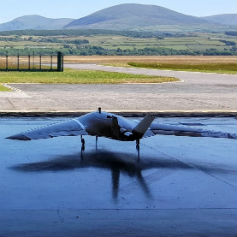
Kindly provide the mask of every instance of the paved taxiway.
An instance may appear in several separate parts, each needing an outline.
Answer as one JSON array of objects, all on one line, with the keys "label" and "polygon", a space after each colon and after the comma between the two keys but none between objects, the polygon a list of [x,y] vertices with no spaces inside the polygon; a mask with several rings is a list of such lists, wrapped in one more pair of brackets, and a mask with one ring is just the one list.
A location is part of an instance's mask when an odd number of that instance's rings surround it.
[{"label": "paved taxiway", "polygon": [[136,68],[113,67],[91,64],[69,64],[65,66],[76,69],[84,69],[110,71],[150,75],[173,76],[182,80],[182,82],[155,84],[120,84],[89,85],[47,84],[11,84],[12,88],[16,88],[16,92],[0,92],[0,111],[67,111],[94,110],[101,106],[104,110],[113,111],[115,107],[117,111],[132,111],[136,110],[149,111],[225,111],[237,111],[237,75],[216,74],[210,73],[188,72],[146,69]]},{"label": "paved taxiway", "polygon": [[[66,118],[2,118],[0,122],[0,236],[171,236],[237,236],[237,161],[236,157],[237,151],[236,140],[207,138],[197,138],[166,136],[157,136],[141,140],[141,159],[137,162],[137,155],[134,142],[121,142],[103,138],[99,139],[98,149],[96,150],[94,137],[86,137],[86,151],[81,155],[79,137],[62,137],[46,140],[38,140],[29,142],[6,140],[5,137],[27,129],[63,120]],[[160,122],[167,123],[191,123],[196,126],[204,126],[209,129],[233,132],[236,131],[236,118],[159,118]]]}]

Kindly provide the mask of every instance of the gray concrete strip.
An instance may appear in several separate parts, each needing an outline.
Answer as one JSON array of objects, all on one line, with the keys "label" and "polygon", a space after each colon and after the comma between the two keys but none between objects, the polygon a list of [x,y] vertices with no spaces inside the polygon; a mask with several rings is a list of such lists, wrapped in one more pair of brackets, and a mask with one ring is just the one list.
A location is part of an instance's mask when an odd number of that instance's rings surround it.
[{"label": "gray concrete strip", "polygon": [[29,98],[29,96],[21,90],[12,86],[8,84],[4,83],[3,86],[8,88],[12,91],[6,92],[0,92],[0,98]]},{"label": "gray concrete strip", "polygon": [[[12,86],[25,92],[30,98],[12,98],[11,100],[15,106],[15,110],[22,111],[65,111],[77,111],[94,110],[101,106],[103,110],[109,111],[113,110],[124,111],[133,111],[137,110],[148,111],[200,111],[237,111],[237,96],[235,84],[228,83],[221,86],[218,82],[211,84],[200,83],[192,84],[185,83],[175,83],[150,85],[116,84],[95,84],[91,85],[79,84],[12,84]],[[1,98],[0,103],[0,110],[11,110],[5,98]]]},{"label": "gray concrete strip", "polygon": [[[0,111],[18,111],[49,112],[93,111],[100,107],[106,111],[167,111],[187,111],[198,112],[207,111],[211,113],[217,112],[233,112],[237,111],[237,75],[232,75],[188,72],[168,71],[148,69],[112,67],[90,64],[71,64],[65,66],[81,70],[82,69],[112,71],[127,73],[168,76],[176,76],[184,82],[173,83],[143,84],[47,84],[11,84],[11,87],[16,88],[19,92],[2,92],[0,100]],[[9,104],[9,97],[12,105]]]}]

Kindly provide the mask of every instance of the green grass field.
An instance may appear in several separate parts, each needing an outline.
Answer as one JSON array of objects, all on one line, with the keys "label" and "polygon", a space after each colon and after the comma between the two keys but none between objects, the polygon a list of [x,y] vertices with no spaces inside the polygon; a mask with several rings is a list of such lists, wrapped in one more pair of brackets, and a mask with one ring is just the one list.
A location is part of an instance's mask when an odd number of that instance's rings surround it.
[{"label": "green grass field", "polygon": [[0,92],[3,91],[12,91],[10,89],[6,87],[1,84],[0,85]]},{"label": "green grass field", "polygon": [[122,73],[110,72],[99,71],[79,70],[66,69],[64,72],[0,72],[0,83],[47,83],[45,84],[54,83],[79,84],[108,84],[131,83],[159,83],[166,82],[179,81],[179,79],[171,77],[152,76],[142,75],[135,75]]},{"label": "green grass field", "polygon": [[191,71],[208,72],[221,73],[236,74],[237,72],[237,63],[221,63],[195,64],[187,64],[189,63],[183,64],[171,64],[155,63],[135,62],[129,62],[128,64],[129,66],[145,68],[158,69],[177,70]]}]

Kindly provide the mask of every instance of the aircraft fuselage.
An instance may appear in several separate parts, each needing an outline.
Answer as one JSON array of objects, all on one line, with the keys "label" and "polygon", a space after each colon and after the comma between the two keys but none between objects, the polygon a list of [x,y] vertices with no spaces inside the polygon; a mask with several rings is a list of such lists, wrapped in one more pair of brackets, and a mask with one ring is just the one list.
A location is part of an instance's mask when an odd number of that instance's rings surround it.
[{"label": "aircraft fuselage", "polygon": [[109,113],[105,112],[94,112],[82,116],[78,119],[80,123],[84,126],[86,131],[89,135],[96,136],[100,137],[100,136],[119,140],[124,141],[133,141],[139,138],[133,133],[133,129],[136,125],[136,123],[135,122],[114,114]]}]

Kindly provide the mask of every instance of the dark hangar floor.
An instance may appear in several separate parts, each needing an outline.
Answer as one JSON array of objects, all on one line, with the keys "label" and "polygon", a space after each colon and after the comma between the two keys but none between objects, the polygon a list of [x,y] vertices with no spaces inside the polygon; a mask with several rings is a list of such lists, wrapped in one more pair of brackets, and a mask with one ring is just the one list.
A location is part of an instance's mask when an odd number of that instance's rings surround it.
[{"label": "dark hangar floor", "polygon": [[[0,118],[0,236],[171,236],[236,236],[237,232],[237,161],[236,157],[237,151],[236,140],[205,138],[197,138],[166,136],[157,136],[141,140],[141,160],[137,162],[137,155],[134,142],[120,142],[103,138],[99,139],[98,149],[96,150],[94,137],[86,137],[86,149],[81,158],[80,137],[63,137],[52,139],[26,142],[7,140],[3,138],[16,133],[37,126],[63,120],[65,118]],[[159,122],[170,123],[187,122],[202,123],[207,128],[225,131],[236,131],[236,120],[232,118],[161,118]]]}]

